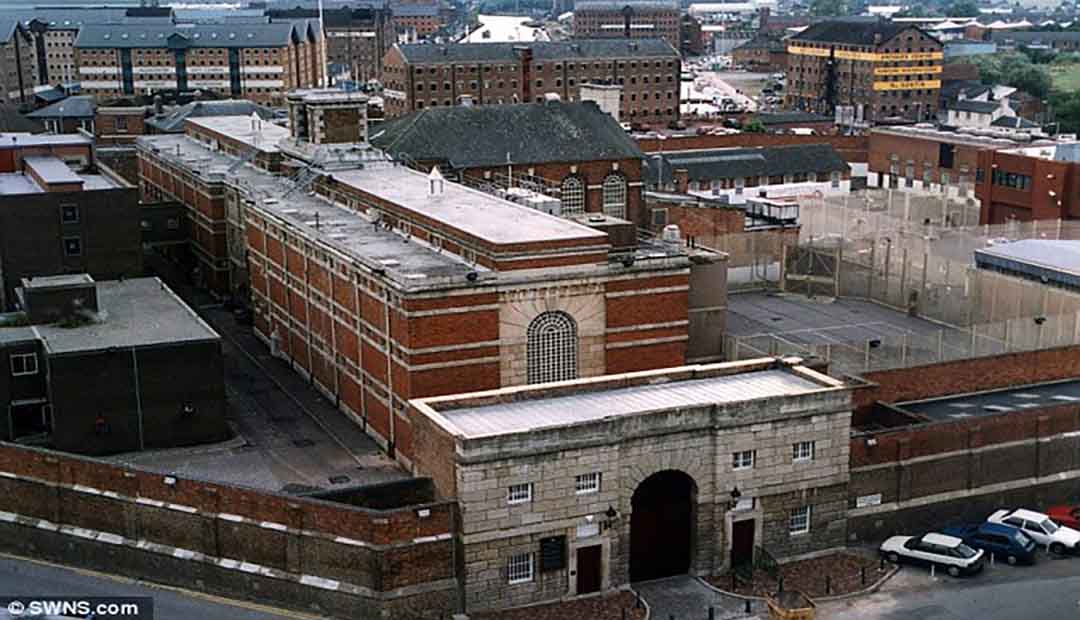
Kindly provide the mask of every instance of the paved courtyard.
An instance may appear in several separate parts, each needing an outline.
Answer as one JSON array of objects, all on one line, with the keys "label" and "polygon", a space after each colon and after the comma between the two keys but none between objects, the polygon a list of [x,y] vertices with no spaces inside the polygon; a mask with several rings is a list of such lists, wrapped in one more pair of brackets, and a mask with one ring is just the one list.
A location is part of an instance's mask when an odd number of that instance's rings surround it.
[{"label": "paved courtyard", "polygon": [[745,602],[741,599],[725,595],[709,587],[698,578],[687,575],[683,575],[633,584],[633,588],[648,604],[650,611],[650,618],[654,620],[704,620],[709,618],[709,608],[713,607],[715,620],[723,620],[753,617],[767,617],[767,612],[760,602],[753,602],[750,616],[745,611]]}]

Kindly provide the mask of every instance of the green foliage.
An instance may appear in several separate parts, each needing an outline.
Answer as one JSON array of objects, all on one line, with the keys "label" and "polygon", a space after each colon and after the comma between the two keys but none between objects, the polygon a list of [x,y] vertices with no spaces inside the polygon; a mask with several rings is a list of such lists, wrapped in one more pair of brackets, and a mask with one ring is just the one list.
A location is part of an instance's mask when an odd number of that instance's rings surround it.
[{"label": "green foliage", "polygon": [[1051,76],[1046,67],[1034,64],[1024,53],[984,55],[974,57],[972,61],[979,68],[981,81],[986,84],[1001,84],[1015,87],[1036,97],[1045,98],[1050,93],[1052,86]]},{"label": "green foliage", "polygon": [[759,119],[754,119],[743,126],[742,131],[746,133],[766,133],[766,129],[764,125]]},{"label": "green foliage", "polygon": [[1080,133],[1080,92],[1074,91],[1067,92],[1056,92],[1051,98],[1051,104],[1055,120],[1060,123],[1058,131],[1068,133]]},{"label": "green foliage", "polygon": [[896,17],[906,18],[910,17],[917,18],[934,17],[938,16],[938,12],[932,8],[925,5],[912,5],[895,14]]},{"label": "green foliage", "polygon": [[957,0],[947,9],[947,16],[952,17],[974,17],[979,15],[978,4],[972,0]]},{"label": "green foliage", "polygon": [[849,5],[848,0],[811,0],[809,8],[809,13],[814,16],[828,17],[848,15]]}]

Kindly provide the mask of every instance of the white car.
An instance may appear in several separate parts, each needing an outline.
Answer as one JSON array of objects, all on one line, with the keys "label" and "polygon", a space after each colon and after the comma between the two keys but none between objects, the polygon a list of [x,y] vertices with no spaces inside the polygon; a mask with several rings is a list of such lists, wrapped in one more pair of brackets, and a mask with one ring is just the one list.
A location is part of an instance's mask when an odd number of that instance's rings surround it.
[{"label": "white car", "polygon": [[1000,523],[1018,528],[1040,545],[1055,553],[1076,552],[1080,549],[1080,532],[1056,523],[1045,514],[1025,509],[1018,509],[1014,510],[1002,509],[992,514],[987,520],[996,523]]},{"label": "white car", "polygon": [[954,577],[976,573],[982,570],[984,563],[984,551],[974,549],[964,544],[961,539],[937,533],[929,533],[920,537],[908,536],[893,536],[880,545],[880,551],[890,562],[897,563],[904,562],[941,567]]}]

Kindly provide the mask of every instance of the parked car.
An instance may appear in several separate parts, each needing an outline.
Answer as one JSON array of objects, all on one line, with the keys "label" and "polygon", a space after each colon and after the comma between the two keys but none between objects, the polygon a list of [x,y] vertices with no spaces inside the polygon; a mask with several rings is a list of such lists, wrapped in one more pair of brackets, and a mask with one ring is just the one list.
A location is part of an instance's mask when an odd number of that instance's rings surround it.
[{"label": "parked car", "polygon": [[1061,505],[1050,507],[1047,511],[1048,516],[1058,524],[1074,529],[1080,530],[1080,505]]},{"label": "parked car", "polygon": [[962,539],[964,543],[973,548],[982,550],[996,558],[1000,558],[1012,566],[1019,563],[1032,564],[1036,561],[1037,544],[1018,528],[1002,524],[986,522],[981,524],[973,524],[943,528],[941,533]]},{"label": "parked car", "polygon": [[944,568],[953,577],[977,573],[983,569],[985,551],[972,549],[959,538],[938,533],[929,533],[919,537],[909,536],[893,536],[881,544],[880,551],[890,562],[897,563],[904,562]]},{"label": "parked car", "polygon": [[1080,546],[1080,532],[1067,527],[1060,526],[1045,514],[1025,509],[1001,509],[989,516],[988,521],[1012,526],[1020,529],[1037,543],[1055,553],[1076,552]]}]

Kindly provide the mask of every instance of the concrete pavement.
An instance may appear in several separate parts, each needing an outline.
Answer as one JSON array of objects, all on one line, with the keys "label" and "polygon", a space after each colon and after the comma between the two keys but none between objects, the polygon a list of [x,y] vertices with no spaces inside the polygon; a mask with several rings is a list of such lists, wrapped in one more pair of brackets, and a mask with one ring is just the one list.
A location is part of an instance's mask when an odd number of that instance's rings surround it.
[{"label": "concrete pavement", "polygon": [[725,595],[709,587],[697,578],[686,574],[652,581],[634,583],[631,587],[648,603],[651,620],[703,620],[709,618],[709,607],[714,608],[714,620],[729,620],[754,618],[763,613],[767,614],[760,602],[753,602],[751,615],[745,614],[745,603],[743,599]]},{"label": "concrete pavement", "polygon": [[[300,618],[315,620],[322,617],[241,602],[235,602],[191,592],[151,585],[123,578],[118,578],[0,554],[0,596],[25,596],[150,597],[154,600],[154,620],[296,620]],[[0,620],[7,620],[9,616],[6,611],[0,610]]]}]

